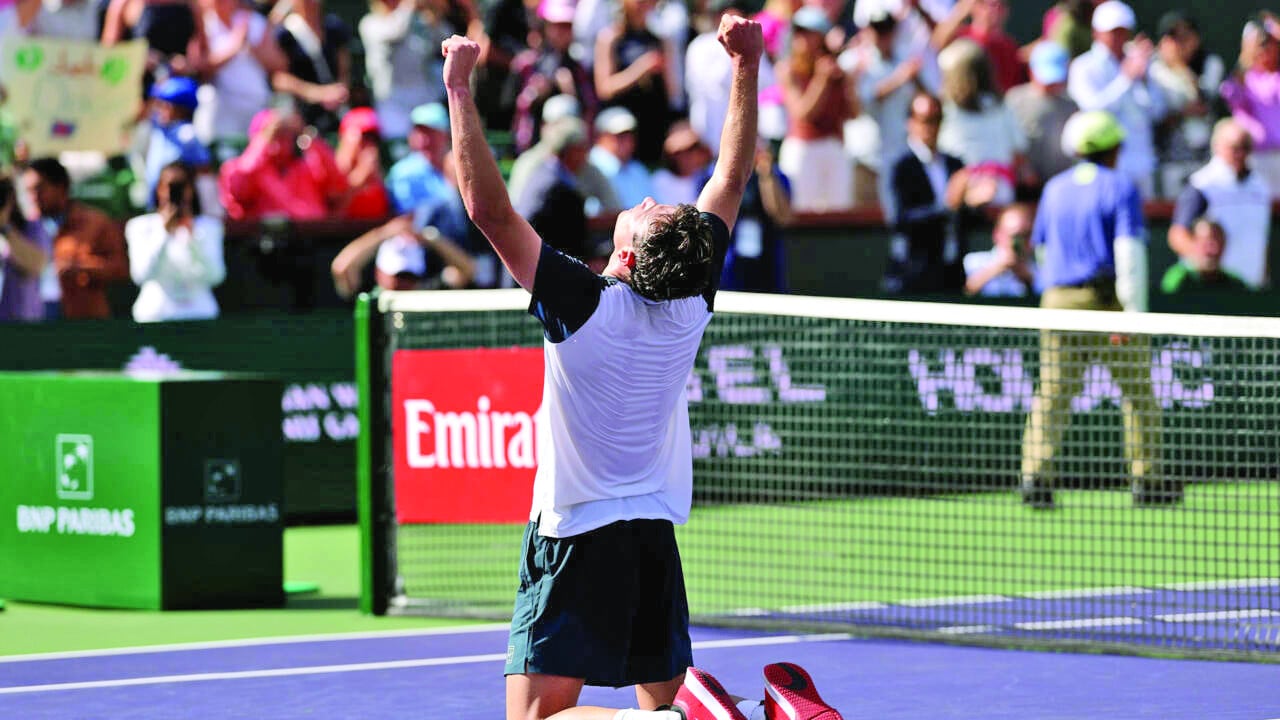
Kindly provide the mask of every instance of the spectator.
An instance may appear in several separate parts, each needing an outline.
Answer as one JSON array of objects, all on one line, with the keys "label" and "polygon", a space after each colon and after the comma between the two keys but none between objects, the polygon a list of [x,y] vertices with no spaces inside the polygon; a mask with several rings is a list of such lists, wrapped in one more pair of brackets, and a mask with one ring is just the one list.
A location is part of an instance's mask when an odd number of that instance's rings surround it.
[{"label": "spectator", "polygon": [[1004,0],[959,0],[947,18],[936,26],[932,39],[935,48],[941,50],[957,39],[969,39],[978,44],[983,50],[991,65],[995,91],[1002,96],[1011,88],[1027,81],[1027,69],[1019,54],[1018,44],[1005,33],[1004,28],[1009,16],[1009,7]]},{"label": "spectator", "polygon": [[1089,51],[1072,61],[1069,71],[1068,92],[1082,111],[1106,110],[1116,117],[1124,128],[1127,138],[1122,147],[1118,169],[1133,179],[1145,197],[1153,197],[1156,162],[1153,128],[1166,116],[1167,103],[1158,85],[1151,81],[1148,71],[1154,51],[1151,41],[1142,36],[1132,39],[1137,20],[1129,6],[1118,0],[1108,0],[1096,7],[1092,17],[1094,43]]},{"label": "spectator", "polygon": [[1223,225],[1229,240],[1222,258],[1223,268],[1244,280],[1250,288],[1259,289],[1269,285],[1268,250],[1273,192],[1262,175],[1251,167],[1250,155],[1254,139],[1239,122],[1229,118],[1218,122],[1214,129],[1212,140],[1213,157],[1203,168],[1192,174],[1175,204],[1168,239],[1170,248],[1181,257],[1196,255],[1197,249],[1192,232],[1195,219],[1206,216]]},{"label": "spectator", "polygon": [[475,97],[481,102],[480,111],[488,129],[510,129],[514,122],[514,99],[506,89],[512,84],[511,65],[516,56],[530,48],[536,21],[536,9],[527,5],[526,0],[495,0],[482,4],[484,8],[484,32],[489,41],[482,50],[482,65],[478,70]]},{"label": "spectator", "polygon": [[960,159],[943,153],[938,146],[939,127],[942,121],[942,107],[938,98],[919,92],[910,103],[908,122],[908,148],[890,169],[892,239],[883,290],[893,294],[960,293],[965,281],[962,259],[967,249],[968,206],[988,204],[995,191],[993,182],[970,183],[969,173]]},{"label": "spectator", "polygon": [[991,84],[990,69],[982,48],[972,41],[963,39],[954,42],[938,56],[942,72],[943,120],[937,144],[943,152],[960,158],[974,178],[985,178],[995,184],[996,192],[992,202],[1003,205],[1014,201],[1016,188],[1028,180],[1025,159],[1027,141],[1010,109],[1000,101]]},{"label": "spectator", "polygon": [[220,170],[219,192],[228,217],[237,220],[256,220],[264,217],[283,216],[293,220],[315,220],[330,217],[348,190],[347,180],[336,165],[333,153],[323,140],[301,130],[297,114],[275,110],[262,110],[254,118],[250,128],[251,140],[243,154],[223,164]]},{"label": "spectator", "polygon": [[[98,42],[102,34],[98,19],[98,8],[94,0],[45,0],[34,3],[37,9],[26,28],[27,34],[38,37],[91,42]],[[18,8],[21,17],[22,8]]]},{"label": "spectator", "polygon": [[51,242],[38,223],[29,222],[22,214],[13,181],[8,177],[0,177],[0,251],[0,322],[38,322],[45,318],[45,309],[41,300],[40,285],[51,255]]},{"label": "spectator", "polygon": [[448,112],[443,104],[436,102],[415,107],[409,116],[412,126],[408,140],[412,152],[394,164],[387,174],[386,182],[396,212],[405,213],[425,202],[447,194],[449,186],[443,173],[444,164],[450,141]]},{"label": "spectator", "polygon": [[463,289],[471,284],[476,272],[476,262],[463,247],[464,239],[453,236],[426,220],[427,214],[417,212],[397,217],[365,233],[342,249],[331,265],[336,290],[342,298],[351,298],[360,288],[364,269],[372,258],[375,268],[374,277],[377,287],[394,290],[441,289]]},{"label": "spectator", "polygon": [[637,159],[651,167],[656,166],[661,158],[663,142],[671,122],[673,100],[680,91],[672,66],[667,60],[668,51],[664,42],[647,28],[648,17],[655,4],[655,0],[622,0],[619,20],[604,30],[595,43],[594,81],[596,90],[604,106],[625,106],[637,119]]},{"label": "spectator", "polygon": [[710,169],[714,157],[687,121],[680,121],[672,125],[663,147],[664,165],[653,174],[653,195],[665,204],[694,204],[704,183],[704,174]]},{"label": "spectator", "polygon": [[[765,46],[765,55],[771,62],[776,62],[783,54],[789,33],[792,15],[803,5],[803,0],[765,0],[762,9],[750,18],[761,25]],[[723,5],[724,3],[710,2],[708,8],[713,14],[718,4]]]},{"label": "spectator", "polygon": [[[193,74],[205,55],[202,38],[197,23],[197,7],[194,0],[109,0],[101,34],[101,43],[108,47],[129,39],[144,39],[148,46],[146,72],[148,77],[162,80],[170,76],[187,76]],[[145,87],[149,89],[152,83],[146,80]]]},{"label": "spectator", "polygon": [[[1080,164],[1048,181],[1037,214],[1031,242],[1042,254],[1043,291],[1040,306],[1046,308],[1140,312],[1148,310],[1147,254],[1141,196],[1131,177],[1115,169],[1126,132],[1118,120],[1106,111],[1080,112],[1069,121],[1063,140],[1081,159]],[[1160,473],[1159,408],[1153,393],[1150,368],[1151,346],[1146,336],[1125,337],[1096,333],[1046,331],[1041,334],[1039,386],[1027,419],[1022,444],[1021,491],[1023,502],[1034,509],[1054,508],[1053,490],[1058,473],[1057,457],[1071,416],[1070,405],[1083,386],[1086,369],[1102,362],[1120,389],[1127,464],[1135,506],[1167,505],[1182,501],[1181,488],[1165,480]]]},{"label": "spectator", "polygon": [[[873,118],[876,131],[875,151],[869,162],[877,170],[878,188],[877,193],[887,217],[893,215],[887,204],[892,196],[889,185],[891,164],[907,150],[906,120],[910,103],[917,92],[937,93],[940,86],[936,62],[926,62],[925,52],[910,56],[898,55],[902,50],[897,41],[900,25],[896,17],[885,9],[869,16],[869,23],[861,36],[861,41],[842,53],[839,59],[842,70],[858,77],[858,94],[863,112]],[[846,147],[853,140],[846,127]]]},{"label": "spectator", "polygon": [[[564,103],[557,102],[557,98],[551,98],[544,108],[543,136],[535,145],[514,160],[507,185],[510,197],[514,199],[524,194],[536,169],[545,164],[546,159],[555,153],[553,146],[563,144],[565,136],[578,136],[587,137],[587,127],[578,115],[549,116],[546,110],[551,109],[558,113],[568,109]],[[587,161],[575,174],[576,188],[585,196],[588,217],[621,209],[611,183],[595,165]]]},{"label": "spectator", "polygon": [[[712,29],[695,37],[688,45],[685,63],[685,86],[689,101],[689,120],[694,130],[714,154],[718,155],[722,129],[727,115],[732,65],[732,60],[719,44],[716,29],[724,15],[743,16],[753,4],[753,0],[712,0],[708,7]],[[769,92],[776,84],[771,61],[767,56],[761,58],[759,89],[762,94]],[[623,201],[625,208],[635,204]]]},{"label": "spectator", "polygon": [[23,173],[22,180],[26,194],[34,203],[35,219],[52,239],[52,273],[47,284],[42,280],[41,294],[46,304],[46,317],[51,319],[60,316],[67,319],[106,318],[111,314],[106,292],[108,285],[128,279],[129,269],[123,238],[117,224],[101,211],[70,198],[70,178],[64,166],[54,158],[40,158],[30,162]]},{"label": "spectator", "polygon": [[366,69],[384,137],[399,139],[406,136],[411,128],[410,114],[413,108],[432,102],[444,102],[444,88],[441,74],[443,63],[440,51],[441,42],[450,35],[423,10],[427,0],[371,0],[371,11],[360,20],[358,30],[365,52]]},{"label": "spectator", "polygon": [[264,17],[233,0],[200,0],[202,9],[201,24],[209,53],[201,73],[207,77],[214,90],[212,101],[208,110],[211,130],[205,140],[237,140],[246,136],[255,114],[267,108],[272,98],[270,79],[273,74],[287,69],[287,59],[281,51]]},{"label": "spectator", "polygon": [[1005,96],[1005,103],[1011,112],[1021,133],[1027,140],[1027,195],[1038,198],[1044,182],[1073,165],[1075,160],[1063,150],[1061,139],[1067,119],[1078,110],[1077,105],[1067,96],[1066,87],[1070,58],[1067,51],[1055,43],[1043,41],[1035,45],[1030,58],[1031,82],[1011,89]]},{"label": "spectator", "polygon": [[922,57],[926,72],[937,74],[936,59],[937,53],[932,44],[932,35],[938,23],[947,18],[954,4],[953,0],[855,0],[853,11],[853,22],[856,27],[865,28],[870,24],[872,18],[883,12],[890,14],[898,21],[898,29],[895,38],[895,57]]},{"label": "spectator", "polygon": [[[1239,73],[1222,84],[1221,93],[1235,120],[1250,133],[1254,142],[1253,168],[1260,172],[1271,190],[1273,198],[1280,196],[1280,22],[1273,16],[1266,15],[1247,28],[1242,50],[1242,60],[1248,63]],[[1229,229],[1228,235],[1234,237]]]},{"label": "spectator", "polygon": [[572,0],[542,0],[538,8],[542,41],[539,47],[527,49],[516,56],[511,69],[515,86],[513,135],[517,152],[524,152],[540,138],[542,109],[547,99],[555,95],[565,95],[577,98],[582,116],[587,121],[593,118],[596,102],[591,87],[591,77],[583,65],[570,55],[574,9]]},{"label": "spectator", "polygon": [[1209,157],[1214,108],[1218,101],[1218,89],[1225,75],[1225,64],[1219,56],[1207,53],[1203,48],[1198,27],[1192,18],[1179,11],[1170,11],[1160,18],[1157,56],[1151,66],[1151,78],[1161,89],[1169,105],[1170,114],[1158,135],[1160,156],[1160,188],[1163,196],[1175,197],[1191,173]]},{"label": "spectator", "polygon": [[844,150],[843,141],[844,122],[857,116],[857,98],[853,89],[855,80],[847,77],[823,39],[833,27],[823,10],[807,5],[796,11],[792,18],[792,35],[790,52],[778,68],[779,81],[783,91],[789,122],[787,134],[780,147],[779,166],[792,185],[794,209],[798,211],[830,211],[851,209],[854,199],[854,169],[852,160]]},{"label": "spectator", "polygon": [[349,102],[351,82],[351,55],[348,46],[351,40],[351,29],[338,15],[325,13],[321,0],[279,0],[272,14],[280,25],[276,32],[276,40],[287,61],[286,67],[272,74],[272,84],[275,90],[293,96],[305,124],[316,127],[321,134],[328,134],[338,130],[340,110]]},{"label": "spectator", "polygon": [[587,223],[586,196],[578,186],[576,176],[587,163],[589,144],[585,125],[576,117],[550,128],[546,138],[548,154],[531,167],[525,185],[511,192],[513,207],[551,247],[585,262],[597,260],[597,252],[591,241]]},{"label": "spectator", "polygon": [[993,250],[970,252],[964,256],[963,263],[966,277],[964,289],[966,294],[987,297],[1025,297],[1035,289],[1036,271],[1029,244],[1035,213],[1029,205],[1015,204],[1007,207],[1000,213],[992,236]]},{"label": "spectator", "polygon": [[125,236],[128,246],[131,276],[140,289],[132,310],[134,321],[141,322],[213,319],[220,311],[211,289],[221,284],[225,277],[223,250],[224,229],[221,220],[202,214],[194,183],[194,170],[177,161],[162,169],[155,191],[157,211],[133,218],[125,225]]},{"label": "spectator", "polygon": [[381,143],[376,112],[371,108],[354,108],[344,115],[340,128],[340,137],[334,160],[338,171],[345,175],[348,189],[345,199],[337,209],[339,215],[355,219],[385,219],[391,212],[391,202],[382,178],[380,152]]},{"label": "spectator", "polygon": [[1088,51],[1092,43],[1091,19],[1097,0],[1061,0],[1052,6],[1044,15],[1042,26],[1042,40],[1054,43],[1065,49],[1073,59]]},{"label": "spectator", "polygon": [[[145,177],[149,208],[153,207],[154,194],[162,169],[174,162],[183,162],[197,172],[197,191],[201,191],[200,185],[205,185],[201,198],[216,197],[216,183],[212,183],[210,151],[197,137],[192,119],[198,104],[198,87],[194,80],[184,77],[171,77],[153,86],[151,93],[153,113],[145,158]],[[208,180],[215,188],[211,196],[203,180]]]},{"label": "spectator", "polygon": [[1179,256],[1179,261],[1167,270],[1161,281],[1161,292],[1167,295],[1191,295],[1210,294],[1219,296],[1228,294],[1249,292],[1251,288],[1239,277],[1223,267],[1222,261],[1227,241],[1226,233],[1222,225],[1205,217],[1193,221],[1187,254]]},{"label": "spectator", "polygon": [[647,197],[654,195],[652,177],[648,168],[633,157],[636,144],[636,119],[628,110],[619,106],[602,111],[596,120],[596,142],[589,154],[589,162],[608,178],[621,207],[629,207],[640,204]]},{"label": "spectator", "polygon": [[777,167],[775,159],[767,144],[762,142],[757,145],[754,163],[755,171],[748,183],[736,223],[732,229],[730,243],[721,277],[720,289],[759,292],[785,292],[787,287],[785,260],[785,237],[781,226],[789,222],[792,216],[789,185],[786,178]]},{"label": "spectator", "polygon": [[670,95],[670,104],[673,111],[680,116],[687,114],[685,57],[690,38],[690,24],[689,3],[685,0],[655,0],[653,9],[648,16],[647,27],[662,41],[666,62],[675,92]]}]

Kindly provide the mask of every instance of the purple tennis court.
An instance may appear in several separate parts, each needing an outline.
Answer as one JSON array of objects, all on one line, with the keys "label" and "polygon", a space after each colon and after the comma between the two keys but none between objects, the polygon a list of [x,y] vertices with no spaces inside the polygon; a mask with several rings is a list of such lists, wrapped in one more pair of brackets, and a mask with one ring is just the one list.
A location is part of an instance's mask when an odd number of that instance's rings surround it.
[{"label": "purple tennis court", "polygon": [[[349,718],[428,716],[460,720],[501,718],[503,711],[502,669],[506,639],[504,626],[488,625],[450,629],[230,642],[4,658],[0,663],[0,716],[30,720],[80,718],[100,720],[146,719]],[[844,634],[793,635],[696,628],[693,633],[696,663],[714,673],[731,692],[750,697],[761,693],[760,668],[769,661],[788,660],[808,667],[824,697],[847,718],[1019,718],[1128,718],[1269,720],[1280,717],[1280,665],[1014,651],[885,640],[856,639]],[[631,691],[588,688],[583,703],[630,707]]]}]

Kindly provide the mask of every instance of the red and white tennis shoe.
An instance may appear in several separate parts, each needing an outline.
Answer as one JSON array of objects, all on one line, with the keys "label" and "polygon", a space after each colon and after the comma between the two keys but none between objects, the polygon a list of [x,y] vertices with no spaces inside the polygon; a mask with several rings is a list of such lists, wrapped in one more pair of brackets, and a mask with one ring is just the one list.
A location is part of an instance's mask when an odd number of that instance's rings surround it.
[{"label": "red and white tennis shoe", "polygon": [[841,714],[822,700],[815,687],[809,674],[798,665],[783,662],[767,665],[763,671],[766,691],[764,706],[766,720],[843,720]]},{"label": "red and white tennis shoe", "polygon": [[714,677],[702,670],[691,667],[686,672],[684,681],[673,702],[673,706],[681,711],[687,720],[748,720],[738,709],[734,700]]}]

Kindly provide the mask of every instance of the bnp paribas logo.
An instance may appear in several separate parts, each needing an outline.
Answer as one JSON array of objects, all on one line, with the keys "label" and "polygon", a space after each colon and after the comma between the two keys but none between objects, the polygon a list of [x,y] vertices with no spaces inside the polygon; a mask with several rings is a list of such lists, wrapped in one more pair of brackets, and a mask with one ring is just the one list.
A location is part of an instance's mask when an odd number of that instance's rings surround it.
[{"label": "bnp paribas logo", "polygon": [[58,498],[68,500],[92,500],[94,495],[94,457],[92,436],[80,434],[58,434],[55,441],[56,463],[56,493]]}]

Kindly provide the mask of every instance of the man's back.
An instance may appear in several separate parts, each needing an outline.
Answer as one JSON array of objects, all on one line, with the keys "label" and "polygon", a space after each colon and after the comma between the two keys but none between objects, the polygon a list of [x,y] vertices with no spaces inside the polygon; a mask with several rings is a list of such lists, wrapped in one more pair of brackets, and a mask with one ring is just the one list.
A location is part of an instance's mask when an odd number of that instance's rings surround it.
[{"label": "man's back", "polygon": [[1096,279],[1101,275],[1115,275],[1114,241],[1119,237],[1142,238],[1144,234],[1141,197],[1133,180],[1116,170],[1088,162],[1083,162],[1053,178],[1045,186],[1032,237],[1033,246],[1044,248],[1043,279],[1046,287],[1079,285]]}]

